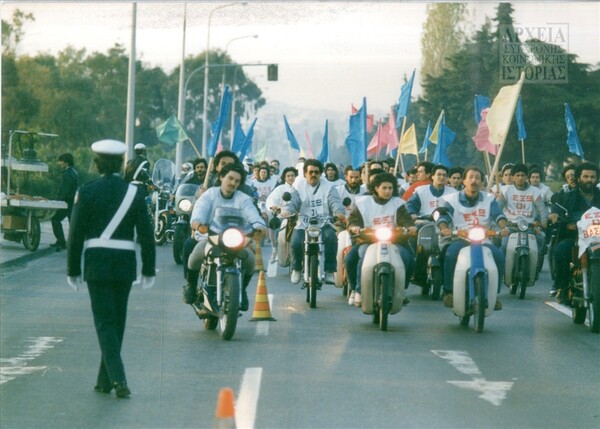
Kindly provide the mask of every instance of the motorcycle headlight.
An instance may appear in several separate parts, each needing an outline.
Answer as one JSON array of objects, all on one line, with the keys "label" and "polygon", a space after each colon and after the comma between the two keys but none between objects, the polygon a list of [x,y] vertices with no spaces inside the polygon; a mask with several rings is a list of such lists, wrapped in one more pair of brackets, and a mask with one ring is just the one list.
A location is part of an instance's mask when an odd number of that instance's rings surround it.
[{"label": "motorcycle headlight", "polygon": [[314,226],[309,226],[307,232],[308,230],[308,233],[309,237],[313,238],[317,238],[318,237],[320,233],[320,229],[318,227]]},{"label": "motorcycle headlight", "polygon": [[386,227],[382,227],[375,230],[375,236],[378,241],[390,241],[392,236],[392,231],[391,229]]},{"label": "motorcycle headlight", "polygon": [[180,211],[184,212],[188,212],[191,210],[192,206],[192,202],[188,199],[181,199],[178,204],[178,207]]},{"label": "motorcycle headlight", "polygon": [[486,233],[485,229],[478,227],[474,228],[472,228],[468,233],[468,238],[473,241],[482,241],[486,238]]},{"label": "motorcycle headlight", "polygon": [[528,230],[529,226],[527,221],[525,220],[519,220],[517,225],[519,230],[519,231],[524,232]]},{"label": "motorcycle headlight", "polygon": [[222,244],[229,248],[237,248],[243,245],[245,238],[244,234],[239,230],[235,228],[229,228],[223,232],[222,237]]}]

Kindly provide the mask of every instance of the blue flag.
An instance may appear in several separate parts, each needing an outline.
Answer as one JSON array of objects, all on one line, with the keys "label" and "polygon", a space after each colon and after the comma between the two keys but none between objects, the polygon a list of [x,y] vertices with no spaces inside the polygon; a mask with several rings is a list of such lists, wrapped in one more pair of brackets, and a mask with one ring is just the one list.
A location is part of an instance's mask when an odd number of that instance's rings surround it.
[{"label": "blue flag", "polygon": [[[236,123],[234,134],[233,141],[231,145],[231,151],[235,153],[239,156],[244,142],[246,138],[246,136],[241,126],[240,118],[238,116]],[[239,158],[242,159],[244,158]]]},{"label": "blue flag", "polygon": [[252,144],[254,129],[255,123],[256,125],[257,118],[255,118],[249,128],[244,142],[240,151],[240,155],[239,159],[244,159],[252,145]]},{"label": "blue flag", "polygon": [[326,120],[325,125],[325,130],[324,134],[322,147],[321,151],[317,157],[317,158],[321,163],[325,163],[328,161],[329,157],[328,131],[328,120]]},{"label": "blue flag", "polygon": [[524,140],[528,137],[527,136],[523,120],[523,114],[521,98],[519,95],[515,112],[518,130],[518,139],[520,140]]},{"label": "blue flag", "polygon": [[489,97],[480,95],[475,95],[474,104],[474,113],[475,125],[478,126],[481,120],[481,111],[485,108],[491,107],[490,106],[490,101]]},{"label": "blue flag", "polygon": [[290,147],[293,149],[300,151],[301,150],[297,140],[294,135],[290,127],[287,119],[285,115],[283,115],[286,131],[287,137],[290,143]]},{"label": "blue flag", "polygon": [[579,138],[577,134],[576,126],[574,118],[569,107],[568,103],[565,103],[565,116],[567,131],[567,143],[569,152],[574,154],[584,159],[584,155]]},{"label": "blue flag", "polygon": [[429,137],[431,134],[432,130],[431,125],[431,121],[428,121],[428,125],[427,128],[423,142],[421,149],[419,149],[419,153],[422,154],[426,153],[430,144]]},{"label": "blue flag", "polygon": [[452,166],[447,156],[447,149],[454,141],[456,137],[456,133],[448,127],[442,122],[439,127],[438,140],[438,144],[437,144],[433,159],[433,163],[438,164],[442,164],[448,167]]},{"label": "blue flag", "polygon": [[345,143],[351,155],[351,163],[354,168],[359,168],[367,159],[367,123],[367,114],[366,97],[364,97],[362,107],[354,114],[349,117],[349,133],[345,141]]},{"label": "blue flag", "polygon": [[415,74],[415,70],[413,70],[411,77],[401,88],[401,93],[399,99],[398,105],[396,107],[396,128],[400,128],[402,124],[402,118],[406,117],[408,114],[413,83]]},{"label": "blue flag", "polygon": [[219,115],[216,121],[211,124],[211,128],[212,134],[210,139],[207,145],[207,153],[209,157],[214,157],[217,148],[218,142],[224,122],[229,115],[229,111],[231,104],[231,93],[227,84],[224,89],[223,95],[221,101]]}]

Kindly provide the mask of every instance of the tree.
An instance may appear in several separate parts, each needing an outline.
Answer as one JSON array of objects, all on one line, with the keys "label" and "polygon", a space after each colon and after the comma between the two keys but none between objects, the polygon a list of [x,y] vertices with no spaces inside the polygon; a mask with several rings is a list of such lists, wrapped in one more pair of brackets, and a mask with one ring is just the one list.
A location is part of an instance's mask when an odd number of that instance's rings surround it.
[{"label": "tree", "polygon": [[13,12],[12,21],[11,23],[1,20],[2,38],[2,52],[6,55],[16,55],[17,48],[24,35],[23,27],[26,21],[34,21],[35,19],[32,13],[25,13],[18,9]]}]

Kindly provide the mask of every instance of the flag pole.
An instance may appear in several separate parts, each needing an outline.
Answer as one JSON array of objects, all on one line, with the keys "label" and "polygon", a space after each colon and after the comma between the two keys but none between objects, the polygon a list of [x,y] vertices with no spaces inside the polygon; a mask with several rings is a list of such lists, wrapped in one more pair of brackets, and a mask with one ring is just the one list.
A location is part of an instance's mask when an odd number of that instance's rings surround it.
[{"label": "flag pole", "polygon": [[403,173],[405,171],[401,154],[400,141],[401,143],[404,134],[406,121],[406,116],[404,116],[403,119],[401,130],[400,138],[398,142],[397,148],[398,148],[395,166],[393,171],[395,176],[397,175],[398,169],[398,164],[400,161],[402,169]]},{"label": "flag pole", "polygon": [[196,147],[190,138],[187,138],[186,141],[188,141],[200,159],[202,157],[200,153],[197,149]]},{"label": "flag pole", "polygon": [[[498,169],[499,164],[507,136],[507,132],[504,131],[502,141],[499,148],[495,158],[494,165],[492,169],[491,178],[490,182],[489,182],[486,190],[489,192],[495,180],[495,176]],[[517,83],[519,86],[519,94],[524,80],[524,72],[522,72],[519,80]],[[511,110],[514,114],[514,112],[517,102],[518,96],[514,101],[511,106]],[[493,108],[493,102],[492,105]]]},{"label": "flag pole", "polygon": [[524,143],[524,139],[519,140],[521,141],[522,158],[522,163],[525,164],[525,156]]}]

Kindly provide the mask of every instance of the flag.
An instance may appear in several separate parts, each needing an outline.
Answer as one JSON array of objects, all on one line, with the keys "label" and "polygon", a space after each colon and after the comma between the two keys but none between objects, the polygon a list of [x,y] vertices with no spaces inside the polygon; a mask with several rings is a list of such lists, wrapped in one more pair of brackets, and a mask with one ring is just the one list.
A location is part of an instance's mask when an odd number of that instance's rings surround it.
[{"label": "flag", "polygon": [[429,142],[435,144],[439,143],[438,142],[438,137],[439,129],[440,125],[444,122],[444,110],[442,110],[436,122],[429,138]]},{"label": "flag", "polygon": [[285,124],[286,132],[288,140],[290,143],[290,147],[295,150],[301,151],[300,147],[297,140],[294,135],[290,127],[287,119],[285,115],[283,115],[284,120]]},{"label": "flag", "polygon": [[489,139],[492,144],[498,145],[502,145],[506,138],[515,109],[517,101],[525,76],[523,71],[519,80],[516,84],[502,87],[493,101],[487,116],[486,121],[489,128]]},{"label": "flag", "polygon": [[565,117],[567,132],[567,144],[569,152],[574,154],[584,159],[584,155],[579,138],[577,134],[576,126],[574,118],[569,107],[568,103],[565,103]]},{"label": "flag", "polygon": [[408,115],[410,100],[415,73],[415,70],[413,70],[411,77],[401,88],[401,92],[398,104],[396,108],[396,113],[397,117],[396,128],[400,128],[402,124],[401,120]]},{"label": "flag", "polygon": [[489,97],[480,95],[475,95],[474,104],[474,112],[475,124],[478,126],[481,121],[481,113],[484,108],[489,108],[490,106],[490,101]]},{"label": "flag", "polygon": [[382,125],[381,120],[379,120],[377,129],[371,140],[371,141],[367,147],[367,157],[377,157],[379,153],[381,145],[381,141]]},{"label": "flag", "polygon": [[438,136],[438,144],[437,144],[433,159],[433,163],[438,164],[442,164],[450,168],[452,164],[451,164],[447,156],[447,151],[448,147],[452,144],[456,137],[455,132],[448,127],[442,122],[439,127]]},{"label": "flag", "polygon": [[307,130],[305,130],[305,136],[307,143],[307,153],[309,158],[314,158],[314,154],[313,153],[309,135]]},{"label": "flag", "polygon": [[417,155],[418,153],[416,132],[415,128],[415,124],[413,123],[404,134],[401,138],[399,145],[399,149],[401,154],[412,154]]},{"label": "flag", "polygon": [[399,138],[397,134],[395,114],[392,107],[388,121],[384,127],[382,134],[384,138],[384,143],[386,147],[386,155],[390,155],[393,150],[397,148]]},{"label": "flag", "polygon": [[421,149],[419,149],[419,153],[422,154],[426,153],[428,149],[430,143],[429,138],[432,132],[431,123],[429,120],[427,128],[423,142]]},{"label": "flag", "polygon": [[359,168],[367,159],[366,151],[367,147],[366,113],[367,109],[366,100],[366,96],[363,100],[362,107],[354,114],[349,117],[349,133],[346,138],[345,143],[350,153],[352,168]]},{"label": "flag", "polygon": [[[374,115],[372,114],[367,114],[366,117],[366,129],[367,133],[371,133],[374,126]],[[351,113],[353,114],[357,113],[358,109],[356,109],[352,103],[351,106]]]},{"label": "flag", "polygon": [[518,99],[516,109],[516,116],[518,131],[518,139],[520,140],[524,140],[528,137],[527,136],[523,120],[523,112],[522,107],[521,96],[519,96]]},{"label": "flag", "polygon": [[328,132],[328,120],[326,120],[325,125],[325,130],[324,134],[322,147],[321,151],[317,157],[318,160],[322,163],[326,163],[329,159],[329,153]]},{"label": "flag", "polygon": [[255,162],[259,162],[265,160],[266,158],[266,154],[268,143],[268,142],[263,145],[263,146],[254,156]]},{"label": "flag", "polygon": [[497,155],[498,151],[498,146],[491,143],[489,139],[489,130],[486,119],[489,111],[489,107],[485,107],[481,112],[481,119],[478,125],[478,128],[475,136],[472,138],[476,146],[479,151],[484,151],[484,150],[493,155]]},{"label": "flag", "polygon": [[207,145],[207,153],[209,157],[214,157],[217,150],[217,146],[220,136],[224,121],[228,116],[231,103],[231,93],[227,84],[224,89],[219,112],[219,115],[216,121],[211,124],[211,130],[212,134],[209,141]]},{"label": "flag", "polygon": [[173,114],[163,123],[156,127],[157,138],[162,142],[172,145],[185,140],[190,139],[185,131],[183,126],[174,114]]},{"label": "flag", "polygon": [[248,133],[246,135],[242,130],[239,118],[238,119],[234,136],[234,140],[231,151],[237,154],[240,160],[243,160],[251,146],[253,137],[253,130],[257,119],[256,117],[248,129]]}]

